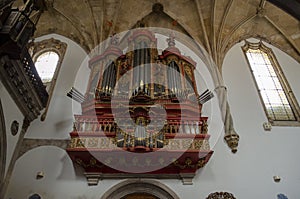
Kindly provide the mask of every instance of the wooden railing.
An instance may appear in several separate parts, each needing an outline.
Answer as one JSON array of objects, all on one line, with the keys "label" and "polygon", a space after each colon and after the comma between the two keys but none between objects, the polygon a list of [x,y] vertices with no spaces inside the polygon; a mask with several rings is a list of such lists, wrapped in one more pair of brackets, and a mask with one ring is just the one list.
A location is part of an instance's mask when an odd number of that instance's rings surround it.
[{"label": "wooden railing", "polygon": [[113,119],[109,119],[97,120],[97,118],[89,117],[78,117],[74,123],[73,132],[77,132],[80,136],[86,136],[89,134],[93,135],[98,134],[104,134],[108,135],[114,139],[114,141],[118,147],[134,147],[157,148],[162,148],[167,141],[165,137],[166,134],[186,134],[191,136],[194,135],[207,134],[207,118],[203,118],[199,121],[183,121],[171,120],[161,125],[154,124],[150,124],[146,126],[134,124],[131,124],[118,126]]},{"label": "wooden railing", "polygon": [[23,53],[22,57],[22,61],[25,72],[25,73],[33,86],[38,96],[44,107],[46,106],[48,98],[48,94],[43,83],[42,82],[40,77],[38,74],[34,64],[27,50]]},{"label": "wooden railing", "polygon": [[48,98],[48,94],[36,70],[33,62],[31,56],[30,56],[26,47],[29,40],[33,35],[35,30],[35,26],[44,8],[44,0],[28,0],[20,10],[17,8],[11,8],[11,4],[5,7],[0,14],[1,23],[0,32],[0,57],[1,63],[0,67],[1,75],[0,73],[1,80],[12,97],[24,115],[31,121],[37,118],[41,110],[46,106]]}]

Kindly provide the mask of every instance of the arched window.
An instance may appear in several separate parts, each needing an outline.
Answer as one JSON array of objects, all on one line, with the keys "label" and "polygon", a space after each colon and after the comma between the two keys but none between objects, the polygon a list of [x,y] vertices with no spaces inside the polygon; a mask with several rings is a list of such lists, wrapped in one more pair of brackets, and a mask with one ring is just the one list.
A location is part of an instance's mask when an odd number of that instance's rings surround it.
[{"label": "arched window", "polygon": [[50,50],[43,53],[37,57],[35,64],[36,69],[38,73],[41,78],[42,82],[45,83],[51,82],[57,67],[59,59],[59,55],[55,52]]},{"label": "arched window", "polygon": [[257,86],[261,99],[263,103],[266,114],[270,123],[274,125],[288,125],[292,123],[290,122],[295,122],[299,121],[299,106],[283,73],[276,58],[271,49],[266,47],[262,42],[256,43],[250,43],[246,41],[246,43],[243,47],[244,51]]},{"label": "arched window", "polygon": [[45,40],[38,42],[33,42],[29,44],[29,51],[32,57],[35,64],[36,69],[44,84],[47,84],[49,95],[50,93],[50,82],[57,77],[66,51],[67,45],[67,44],[53,38]]}]

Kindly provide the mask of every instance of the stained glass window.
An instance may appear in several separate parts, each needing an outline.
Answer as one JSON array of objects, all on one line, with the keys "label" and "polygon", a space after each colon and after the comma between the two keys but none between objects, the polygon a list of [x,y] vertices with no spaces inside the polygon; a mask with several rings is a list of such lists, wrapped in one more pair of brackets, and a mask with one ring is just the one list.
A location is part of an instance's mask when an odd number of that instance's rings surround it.
[{"label": "stained glass window", "polygon": [[280,77],[279,73],[280,69],[278,67],[277,62],[271,50],[270,50],[261,43],[257,44],[251,44],[247,43],[243,48],[245,52],[247,58],[257,85],[261,98],[265,107],[265,110],[269,120],[272,121],[297,121],[297,119],[290,100],[282,83],[286,79],[280,79],[282,76],[282,72]]},{"label": "stained glass window", "polygon": [[35,66],[39,75],[40,76],[43,83],[46,83],[51,82],[52,79],[56,69],[59,59],[59,57],[57,53],[52,51],[47,51],[38,56],[36,62],[35,61]]}]

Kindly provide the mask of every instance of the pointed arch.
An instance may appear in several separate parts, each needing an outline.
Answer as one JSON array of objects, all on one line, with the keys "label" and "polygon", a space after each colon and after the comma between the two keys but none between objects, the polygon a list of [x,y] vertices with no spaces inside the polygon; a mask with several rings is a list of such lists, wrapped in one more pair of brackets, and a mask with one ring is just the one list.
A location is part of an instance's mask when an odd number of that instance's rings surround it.
[{"label": "pointed arch", "polygon": [[[153,5],[152,10],[152,11],[143,12],[138,16],[140,16],[136,22],[137,23],[133,23],[128,26],[133,28],[137,27],[142,21],[146,26],[151,27],[157,27],[166,28],[180,32],[190,37],[195,40],[196,39],[195,35],[197,35],[195,31],[184,24],[177,20],[176,19],[176,14],[171,12],[170,10],[164,10],[162,4],[157,3]],[[158,4],[162,7],[158,10],[155,10]],[[174,22],[176,22],[176,25],[173,25]],[[161,20],[157,20],[158,17]],[[176,38],[179,39],[180,41],[180,38]]]},{"label": "pointed arch", "polygon": [[2,107],[1,98],[0,100],[0,159],[1,163],[0,166],[0,185],[2,185],[4,178],[5,174],[6,160],[7,148],[6,131],[5,120]]},{"label": "pointed arch", "polygon": [[120,183],[114,186],[105,193],[101,198],[102,199],[110,199],[121,198],[137,193],[143,193],[162,199],[179,199],[179,198],[175,192],[165,185],[159,182],[159,181],[147,179],[142,180],[140,179],[130,179],[132,180],[127,180]]}]

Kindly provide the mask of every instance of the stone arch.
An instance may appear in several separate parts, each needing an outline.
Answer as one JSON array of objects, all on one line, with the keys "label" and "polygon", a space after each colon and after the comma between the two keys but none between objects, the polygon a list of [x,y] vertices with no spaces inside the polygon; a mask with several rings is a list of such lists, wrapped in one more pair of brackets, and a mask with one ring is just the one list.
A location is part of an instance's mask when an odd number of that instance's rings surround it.
[{"label": "stone arch", "polygon": [[[38,193],[43,199],[43,190],[50,185],[47,183],[55,181],[60,183],[60,180],[73,180],[73,177],[76,173],[72,166],[72,162],[65,150],[55,146],[40,146],[30,150],[22,156],[18,158],[14,166],[12,174],[10,180],[9,184],[9,188],[6,194],[7,198],[27,198],[33,194]],[[28,191],[25,187],[27,185],[19,181],[25,179],[28,184],[33,184],[38,183],[38,181],[42,179],[45,183],[41,183],[41,186]],[[9,190],[15,190],[20,189],[19,193],[15,193]],[[26,172],[24,172],[24,168],[27,168]],[[52,164],[53,161],[56,164]]]},{"label": "stone arch", "polygon": [[[195,41],[191,46],[199,45],[203,51],[204,47],[200,40],[197,37],[197,32],[185,24],[180,21],[177,20],[176,14],[171,12],[170,10],[166,10],[164,9],[164,5],[160,3],[154,3],[152,6],[152,10],[147,10],[147,12],[141,12],[141,13],[137,19],[139,19],[135,22],[133,21],[131,22],[133,23],[129,24],[129,27],[134,28],[139,27],[138,24],[142,22],[145,23],[145,27],[152,27],[163,28],[177,31],[185,35]],[[186,43],[180,37],[176,37],[176,40],[181,41],[179,42]],[[192,50],[199,50],[199,48],[195,48]],[[173,22],[177,24],[173,26]]]},{"label": "stone arch", "polygon": [[136,193],[143,193],[151,195],[161,199],[179,199],[175,192],[165,185],[159,182],[159,181],[147,179],[130,179],[132,180],[127,180],[120,183],[114,186],[105,193],[101,198],[102,199],[111,199],[120,198]]},{"label": "stone arch", "polygon": [[29,199],[41,199],[41,196],[38,194],[34,194],[30,196]]},{"label": "stone arch", "polygon": [[6,160],[7,148],[6,131],[5,120],[2,107],[1,98],[0,100],[0,162],[1,160],[0,169],[0,185],[1,183],[2,185],[5,174]]},{"label": "stone arch", "polygon": [[209,194],[207,198],[205,199],[236,199],[234,195],[232,193],[226,192],[217,192]]},{"label": "stone arch", "polygon": [[66,149],[69,142],[69,140],[50,139],[49,139],[33,139],[25,138],[22,143],[22,147],[19,153],[18,159],[26,153],[36,148],[46,146],[51,146],[59,148],[63,150],[65,150]]},{"label": "stone arch", "polygon": [[[40,146],[34,148],[30,150],[22,156],[18,158],[14,166],[12,174],[9,183],[9,187],[5,197],[10,198],[28,198],[34,194],[39,194],[42,199],[46,197],[43,191],[48,189],[52,182],[58,183],[64,187],[66,181],[74,180],[76,174],[76,170],[73,167],[72,161],[64,149],[56,146]],[[27,184],[39,184],[39,186],[36,186],[32,189],[28,190]],[[54,198],[59,198],[59,193],[54,193]],[[25,178],[26,183],[22,183]],[[26,168],[26,172],[24,172],[24,168]],[[20,190],[17,192],[12,190]]]},{"label": "stone arch", "polygon": [[25,138],[23,141],[20,152],[19,151],[18,157],[16,162],[19,164],[19,162],[23,161],[24,159],[28,159],[33,154],[37,155],[36,154],[40,153],[40,151],[45,151],[49,152],[54,151],[55,153],[59,152],[63,152],[63,156],[66,157],[69,162],[72,163],[71,159],[68,155],[66,151],[66,148],[69,141],[67,140],[62,140],[42,139],[31,139]]}]

